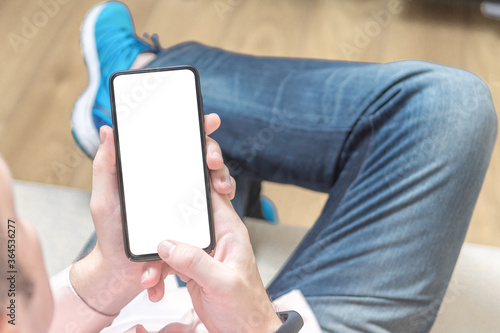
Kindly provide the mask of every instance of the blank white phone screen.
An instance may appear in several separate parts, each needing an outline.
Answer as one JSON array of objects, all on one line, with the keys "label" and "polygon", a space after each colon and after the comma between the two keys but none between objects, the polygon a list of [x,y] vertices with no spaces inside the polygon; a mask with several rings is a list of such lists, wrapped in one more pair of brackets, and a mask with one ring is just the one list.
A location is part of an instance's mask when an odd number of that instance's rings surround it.
[{"label": "blank white phone screen", "polygon": [[113,80],[116,116],[121,163],[124,199],[130,250],[133,255],[157,254],[157,246],[164,239],[174,240],[205,248],[210,245],[210,230],[208,214],[206,188],[199,120],[195,78],[194,73],[188,69],[117,75]]}]

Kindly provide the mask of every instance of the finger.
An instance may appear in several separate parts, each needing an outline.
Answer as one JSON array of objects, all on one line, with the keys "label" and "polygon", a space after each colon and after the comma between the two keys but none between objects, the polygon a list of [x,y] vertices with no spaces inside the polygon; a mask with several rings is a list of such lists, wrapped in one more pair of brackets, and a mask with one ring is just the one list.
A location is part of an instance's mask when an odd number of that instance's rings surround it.
[{"label": "finger", "polygon": [[144,263],[143,268],[143,272],[141,278],[141,285],[145,288],[150,288],[156,285],[162,278],[163,273],[162,268],[163,261],[153,261]]},{"label": "finger", "polygon": [[193,332],[191,326],[192,325],[188,325],[180,323],[171,323],[160,330],[158,333],[189,333]]},{"label": "finger", "polygon": [[156,285],[152,287],[147,289],[148,297],[151,302],[156,302],[160,301],[163,297],[164,296],[165,288],[164,280],[162,278]]},{"label": "finger", "polygon": [[[100,188],[104,188],[111,183],[116,185],[116,165],[114,144],[113,137],[113,131],[110,126],[101,126],[99,134],[100,134],[100,144],[97,152],[93,162],[94,176],[94,182],[93,186],[97,186]],[[100,184],[100,182],[95,182],[96,177],[101,181],[106,180],[106,184]]]},{"label": "finger", "polygon": [[192,281],[192,279],[185,275],[181,273],[177,272],[177,276],[178,276],[180,280],[186,284],[191,281]]},{"label": "finger", "polygon": [[220,194],[225,194],[229,196],[234,196],[235,186],[235,182],[229,174],[228,168],[224,166],[221,170],[214,170],[210,171],[210,175],[213,188]]},{"label": "finger", "polygon": [[175,243],[171,241],[162,241],[158,247],[158,252],[161,258],[171,267],[178,271],[184,281],[191,279],[193,280],[203,288],[207,287],[209,288],[217,284],[220,279],[221,274],[223,275],[226,270],[224,265],[214,259],[201,249],[187,244],[179,243]]},{"label": "finger", "polygon": [[169,266],[165,263],[164,264],[164,272],[165,276],[171,275],[175,275],[179,273],[174,269]]},{"label": "finger", "polygon": [[123,333],[148,333],[148,332],[141,324],[135,326],[130,328],[130,329]]},{"label": "finger", "polygon": [[158,302],[163,298],[164,294],[164,280],[167,275],[167,270],[166,266],[163,261],[155,261],[153,262],[148,262],[143,265],[143,273],[141,277],[141,285],[147,289],[149,299],[153,302]]},{"label": "finger", "polygon": [[[109,217],[114,212],[108,208],[119,205],[119,201],[117,175],[113,134],[113,130],[108,126],[102,126],[100,129],[100,144],[93,162],[93,179],[92,192],[90,204],[90,208],[97,234],[100,234],[104,225],[107,221],[118,221]],[[112,232],[121,232],[122,228],[121,223],[107,226],[109,232],[110,228],[114,228]]]},{"label": "finger", "polygon": [[206,141],[207,151],[207,155],[206,157],[207,161],[207,165],[210,170],[216,170],[220,169],[224,167],[224,163],[223,159],[222,152],[219,145],[216,141],[211,138],[207,137]]},{"label": "finger", "polygon": [[204,116],[205,134],[209,135],[216,131],[219,127],[221,123],[220,117],[216,113],[212,113]]},{"label": "finger", "polygon": [[236,185],[237,187],[235,179],[231,176],[230,178],[232,186],[232,192],[228,194],[228,196],[230,200],[234,199],[236,190]]},{"label": "finger", "polygon": [[[236,242],[241,242],[248,237],[248,231],[243,223],[235,211],[228,195],[220,195],[211,185],[211,192],[212,208],[215,234],[216,238],[216,243],[222,237],[227,234],[231,234],[230,240]],[[235,248],[239,248],[242,246],[238,246]]]},{"label": "finger", "polygon": [[113,200],[118,192],[117,190],[118,186],[117,182],[115,153],[113,135],[112,129],[108,126],[102,126],[100,129],[100,138],[101,142],[93,162],[93,185],[92,197],[93,205],[101,205],[105,208],[109,208],[109,200]]}]

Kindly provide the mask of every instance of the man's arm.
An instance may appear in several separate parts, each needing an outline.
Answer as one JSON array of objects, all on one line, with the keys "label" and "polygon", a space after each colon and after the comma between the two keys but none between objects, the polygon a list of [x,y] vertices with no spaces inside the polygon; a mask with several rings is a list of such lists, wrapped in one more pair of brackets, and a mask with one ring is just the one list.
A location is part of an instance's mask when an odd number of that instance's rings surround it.
[{"label": "man's arm", "polygon": [[116,316],[110,316],[97,312],[85,303],[75,291],[70,281],[69,274],[70,266],[51,278],[50,281],[54,303],[54,308],[53,319],[48,333],[75,332],[73,333],[97,332],[110,325]]}]

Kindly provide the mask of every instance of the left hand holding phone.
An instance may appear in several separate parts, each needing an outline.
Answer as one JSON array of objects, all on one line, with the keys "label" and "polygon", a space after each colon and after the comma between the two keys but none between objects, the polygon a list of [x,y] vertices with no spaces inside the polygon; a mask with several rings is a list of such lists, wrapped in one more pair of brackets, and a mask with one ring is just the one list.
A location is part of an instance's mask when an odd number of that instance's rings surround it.
[{"label": "left hand holding phone", "polygon": [[[138,262],[131,262],[126,256],[124,251],[123,236],[117,179],[115,151],[112,129],[106,125],[100,128],[101,143],[93,163],[93,184],[90,208],[98,240],[95,248],[89,255],[73,265],[70,272],[70,281],[75,290],[84,301],[95,310],[104,314],[115,315],[139,293],[147,287],[150,301],[158,301],[163,297],[164,279],[167,273],[166,266],[162,261]],[[207,138],[207,163],[212,181],[213,190],[229,197],[234,197],[235,182],[224,165],[220,148],[214,140]],[[205,131],[208,136],[220,126],[220,118],[215,114],[205,115]]]}]

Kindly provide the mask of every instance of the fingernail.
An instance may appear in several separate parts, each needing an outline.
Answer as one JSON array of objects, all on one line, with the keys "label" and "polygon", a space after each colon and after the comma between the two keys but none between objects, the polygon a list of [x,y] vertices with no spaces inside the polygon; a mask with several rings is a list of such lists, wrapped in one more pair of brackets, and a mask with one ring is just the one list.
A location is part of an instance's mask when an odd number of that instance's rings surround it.
[{"label": "fingernail", "polygon": [[162,241],[158,247],[158,253],[162,259],[168,259],[171,254],[174,250],[176,245],[169,241]]},{"label": "fingernail", "polygon": [[213,156],[223,162],[223,157],[218,151],[214,151],[212,154]]},{"label": "fingernail", "polygon": [[145,282],[150,275],[150,271],[149,269],[145,271],[144,271],[141,278],[141,284]]}]

